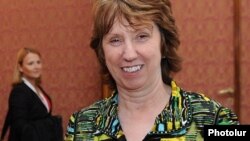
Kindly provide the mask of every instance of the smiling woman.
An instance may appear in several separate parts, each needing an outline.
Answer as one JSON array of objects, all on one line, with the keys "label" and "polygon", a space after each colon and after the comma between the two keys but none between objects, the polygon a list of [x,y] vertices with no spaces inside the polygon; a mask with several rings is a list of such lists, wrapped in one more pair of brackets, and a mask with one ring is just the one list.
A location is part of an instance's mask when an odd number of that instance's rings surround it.
[{"label": "smiling woman", "polygon": [[160,67],[161,63],[160,40],[160,33],[158,28],[153,22],[149,24],[149,26],[130,27],[128,21],[121,19],[122,21],[115,19],[113,25],[108,34],[105,35],[103,39],[103,50],[105,55],[105,59],[107,67],[115,81],[118,89],[125,87],[129,89],[138,89],[143,87],[147,88],[154,82],[161,80],[161,71]]},{"label": "smiling woman", "polygon": [[180,43],[174,18],[172,14],[170,0],[95,0],[94,5],[94,22],[93,33],[91,41],[91,46],[95,51],[101,65],[102,71],[106,81],[113,92],[111,96],[107,98],[94,103],[88,107],[74,113],[70,118],[65,137],[65,141],[84,140],[92,141],[111,140],[141,141],[158,140],[203,140],[203,132],[204,125],[226,125],[239,124],[237,117],[230,109],[224,107],[215,101],[208,98],[204,95],[199,93],[186,91],[178,86],[173,79],[171,74],[180,70],[181,66],[181,60],[177,53],[177,50]]}]

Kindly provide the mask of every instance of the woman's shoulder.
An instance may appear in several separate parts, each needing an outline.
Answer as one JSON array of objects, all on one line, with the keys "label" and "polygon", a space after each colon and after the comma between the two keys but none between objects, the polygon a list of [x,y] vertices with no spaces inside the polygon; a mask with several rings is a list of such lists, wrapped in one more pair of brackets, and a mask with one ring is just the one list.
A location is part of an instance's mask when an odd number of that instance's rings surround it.
[{"label": "woman's shoulder", "polygon": [[116,108],[117,106],[117,94],[114,94],[109,97],[104,99],[102,99],[97,101],[92,104],[91,105],[81,109],[75,113],[75,115],[77,114],[79,118],[84,117],[84,118],[88,117],[97,116],[97,114],[101,114],[102,115],[106,113],[108,108],[109,109]]},{"label": "woman's shoulder", "polygon": [[[189,99],[190,104],[192,108],[193,114],[193,118],[197,123],[210,124],[210,125],[217,124],[238,124],[238,120],[237,117],[232,110],[232,109],[225,107],[218,102],[212,99],[211,99],[204,94],[196,92],[186,92]],[[226,123],[225,121],[231,121]]]},{"label": "woman's shoulder", "polygon": [[10,92],[10,96],[23,96],[21,97],[25,96],[23,94],[25,93],[27,97],[29,93],[31,93],[30,89],[27,85],[22,82],[14,85],[12,85],[12,88]]},{"label": "woman's shoulder", "polygon": [[28,87],[24,84],[26,83],[21,82],[19,83],[13,84],[12,87],[12,91],[20,90],[24,90]]},{"label": "woman's shoulder", "polygon": [[206,96],[205,94],[197,92],[188,91],[184,92],[186,93],[188,98],[191,105],[195,112],[196,111],[203,111],[216,112],[222,105],[218,102]]},{"label": "woman's shoulder", "polygon": [[10,93],[11,95],[15,95],[21,93],[26,93],[26,91],[28,87],[27,86],[26,87],[24,83],[20,83],[12,85],[12,87]]},{"label": "woman's shoulder", "polygon": [[[70,134],[74,134],[76,132],[82,132],[82,134],[86,132],[94,132],[95,128],[94,130],[95,123],[97,119],[97,116],[100,112],[101,107],[104,105],[105,101],[106,100],[101,100],[96,102],[91,105],[81,109],[73,113],[70,117],[67,128],[67,134],[69,134],[68,137]],[[80,127],[81,128],[76,128],[76,127]],[[81,131],[78,131],[79,130]]]},{"label": "woman's shoulder", "polygon": [[213,100],[204,94],[199,92],[187,91],[184,92],[187,94],[191,101],[202,101],[209,102],[213,101]]},{"label": "woman's shoulder", "polygon": [[82,121],[93,121],[97,115],[99,113],[100,113],[101,108],[105,105],[106,101],[107,100],[101,100],[97,101],[94,103],[86,107],[82,108],[79,110],[73,113],[72,115],[76,120],[77,118],[77,122]]}]

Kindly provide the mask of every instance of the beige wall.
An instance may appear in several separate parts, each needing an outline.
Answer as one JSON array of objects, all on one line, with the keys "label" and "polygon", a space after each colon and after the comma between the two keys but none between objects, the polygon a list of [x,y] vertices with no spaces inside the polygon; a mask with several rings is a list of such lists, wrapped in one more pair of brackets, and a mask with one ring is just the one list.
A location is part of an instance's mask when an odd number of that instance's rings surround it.
[{"label": "beige wall", "polygon": [[55,0],[51,1],[37,0],[27,0],[26,2],[17,0],[0,0],[0,65],[1,63],[0,72],[1,83],[0,86],[0,114],[0,130],[2,127],[3,121],[7,108],[7,102],[10,90],[13,70],[17,50],[22,47],[35,47],[41,51],[44,66],[43,77],[43,86],[52,99],[53,105],[53,113],[58,114],[63,116],[64,126],[65,128],[71,114],[81,107],[85,107],[94,101],[101,98],[101,81],[99,73],[99,66],[94,53],[90,48],[89,44],[91,29],[91,5],[90,0],[76,0],[72,1],[66,0]]}]

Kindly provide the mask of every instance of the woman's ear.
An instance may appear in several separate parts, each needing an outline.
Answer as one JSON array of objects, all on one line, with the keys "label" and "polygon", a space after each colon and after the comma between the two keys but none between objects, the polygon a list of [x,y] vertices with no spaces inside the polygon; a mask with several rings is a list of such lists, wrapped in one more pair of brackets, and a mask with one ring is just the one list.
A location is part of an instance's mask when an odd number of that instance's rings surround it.
[{"label": "woman's ear", "polygon": [[18,70],[21,72],[23,72],[23,69],[21,65],[19,63],[18,66]]}]

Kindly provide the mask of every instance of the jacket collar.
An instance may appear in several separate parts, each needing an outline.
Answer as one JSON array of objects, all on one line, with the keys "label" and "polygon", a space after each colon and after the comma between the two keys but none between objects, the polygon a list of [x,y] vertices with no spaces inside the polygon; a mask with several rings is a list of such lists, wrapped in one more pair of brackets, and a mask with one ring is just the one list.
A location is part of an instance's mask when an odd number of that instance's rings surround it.
[{"label": "jacket collar", "polygon": [[37,94],[37,92],[35,88],[26,78],[22,77],[22,81],[35,93]]}]

